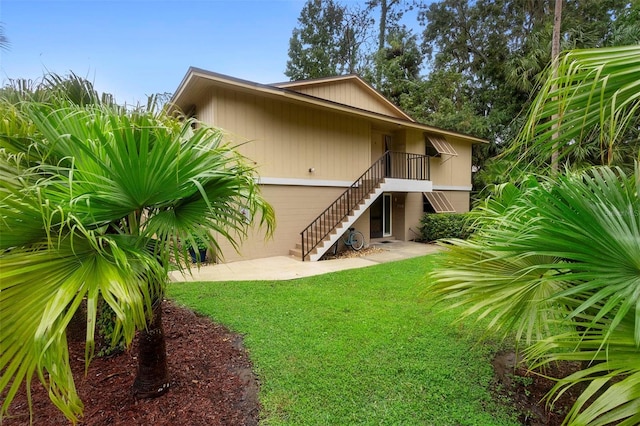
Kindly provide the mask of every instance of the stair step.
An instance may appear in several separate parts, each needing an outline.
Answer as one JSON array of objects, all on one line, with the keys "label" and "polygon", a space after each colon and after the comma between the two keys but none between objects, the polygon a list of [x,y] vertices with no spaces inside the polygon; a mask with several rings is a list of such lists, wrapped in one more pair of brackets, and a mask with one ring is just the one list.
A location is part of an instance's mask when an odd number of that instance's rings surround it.
[{"label": "stair step", "polygon": [[301,248],[297,248],[295,249],[290,249],[289,251],[289,255],[296,257],[300,259],[302,258],[302,250]]},{"label": "stair step", "polygon": [[[299,260],[302,260],[302,250],[290,249],[289,252],[289,256],[291,256]],[[314,249],[311,253],[306,255],[305,261],[309,261],[310,259],[310,255],[313,255],[317,253],[317,250]]]},{"label": "stair step", "polygon": [[[318,254],[322,255],[337,241],[340,235],[344,234],[355,221],[365,210],[365,206],[380,195],[383,181],[371,186],[371,189],[365,194],[360,202],[345,216],[347,209],[345,207],[346,199],[337,200],[330,211],[326,211],[322,220],[323,224],[331,223],[335,224],[330,232],[326,235],[327,226],[320,232],[317,226],[316,230],[307,233],[305,237],[312,241],[317,241],[322,238],[311,253],[306,256],[307,260],[311,257],[317,260]],[[295,256],[301,259],[302,253],[302,243],[296,243],[296,248],[290,250],[290,254]],[[370,188],[369,182],[365,182],[365,186],[360,189]],[[358,197],[362,196],[363,192],[359,191],[356,196]],[[352,196],[349,201],[355,200],[356,199]],[[371,181],[378,180],[373,178]]]}]

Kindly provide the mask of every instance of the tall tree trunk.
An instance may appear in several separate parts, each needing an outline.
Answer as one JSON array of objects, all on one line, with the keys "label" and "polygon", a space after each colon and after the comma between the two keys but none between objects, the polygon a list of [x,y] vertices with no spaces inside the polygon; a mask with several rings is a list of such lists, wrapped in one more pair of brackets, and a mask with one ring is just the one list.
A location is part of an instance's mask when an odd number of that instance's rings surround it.
[{"label": "tall tree trunk", "polygon": [[153,305],[152,318],[149,322],[146,329],[140,332],[139,337],[138,371],[133,386],[134,395],[139,398],[152,398],[164,394],[170,387],[166,353],[165,337],[162,322],[162,297],[159,297]]},{"label": "tall tree trunk", "polygon": [[[552,77],[553,79],[557,78],[558,60],[560,49],[561,23],[562,5],[562,0],[555,0],[553,33],[551,58],[552,62]],[[558,170],[558,158],[559,160],[558,146],[556,142],[554,142],[552,150],[551,163],[551,174],[557,174]],[[558,133],[556,132],[552,134],[552,140],[556,140],[558,137]],[[559,118],[559,114],[552,115],[552,120],[556,120]],[[557,128],[559,123],[553,125],[554,130]],[[556,89],[557,86],[553,85],[552,91]]]},{"label": "tall tree trunk", "polygon": [[[384,48],[386,32],[387,17],[388,9],[387,0],[379,0],[380,10],[380,20],[379,24],[378,45],[377,53],[379,56]],[[376,85],[379,90],[382,82],[382,70],[380,64],[376,64]]]},{"label": "tall tree trunk", "polygon": [[386,0],[380,0],[380,9],[381,7],[380,16],[379,28],[378,43],[378,51],[381,51],[384,47],[385,43],[386,31],[387,18],[389,7]]}]

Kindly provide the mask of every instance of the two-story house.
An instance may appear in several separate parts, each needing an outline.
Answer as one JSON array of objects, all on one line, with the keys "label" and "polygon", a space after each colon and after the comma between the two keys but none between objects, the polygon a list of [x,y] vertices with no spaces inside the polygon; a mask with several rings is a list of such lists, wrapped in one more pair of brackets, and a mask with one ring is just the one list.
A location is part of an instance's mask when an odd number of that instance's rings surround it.
[{"label": "two-story house", "polygon": [[240,145],[238,150],[256,163],[263,195],[275,208],[277,227],[273,238],[265,241],[259,230],[248,236],[238,253],[223,245],[224,261],[292,254],[316,261],[352,226],[361,231],[367,241],[378,238],[415,239],[420,219],[424,212],[466,212],[469,208],[471,185],[471,144],[487,142],[476,137],[419,124],[356,75],[264,85],[191,67],[174,94],[172,103],[185,114],[194,115],[202,122],[223,129],[229,142]]}]

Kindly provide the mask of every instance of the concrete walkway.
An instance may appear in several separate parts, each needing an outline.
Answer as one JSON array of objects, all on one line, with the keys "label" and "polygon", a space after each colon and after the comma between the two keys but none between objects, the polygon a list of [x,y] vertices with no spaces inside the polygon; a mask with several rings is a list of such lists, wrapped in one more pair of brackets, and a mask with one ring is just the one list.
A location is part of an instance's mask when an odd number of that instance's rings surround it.
[{"label": "concrete walkway", "polygon": [[337,259],[314,262],[304,262],[291,256],[279,256],[220,264],[215,264],[203,266],[199,270],[195,267],[191,270],[191,274],[182,275],[178,270],[171,273],[171,280],[175,282],[190,281],[235,281],[258,280],[286,280],[323,274],[343,270],[360,268],[382,263],[422,256],[441,250],[437,245],[393,240],[387,241],[383,240],[371,243],[370,247],[379,247],[382,251],[359,257]]}]

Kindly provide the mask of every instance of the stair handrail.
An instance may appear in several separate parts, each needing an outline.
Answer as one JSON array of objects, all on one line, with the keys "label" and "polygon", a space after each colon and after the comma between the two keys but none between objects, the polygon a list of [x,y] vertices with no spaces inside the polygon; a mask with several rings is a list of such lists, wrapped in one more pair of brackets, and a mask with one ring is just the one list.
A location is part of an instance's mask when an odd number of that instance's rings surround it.
[{"label": "stair handrail", "polygon": [[[307,255],[313,251],[326,236],[340,223],[345,219],[348,215],[384,178],[385,165],[389,164],[390,151],[386,151],[381,157],[355,181],[328,207],[301,232],[302,244],[302,260],[304,261]],[[328,221],[330,212],[340,216],[332,221]],[[309,237],[314,230],[316,237],[310,241]],[[350,195],[359,189],[361,194],[354,196]],[[367,187],[367,191],[363,193],[367,181],[371,182]],[[370,176],[374,179],[365,179]]]},{"label": "stair handrail", "polygon": [[[377,160],[357,179],[328,207],[301,232],[302,246],[302,261],[361,203],[385,178],[394,178],[420,180],[429,180],[430,174],[428,157],[423,155],[400,152],[387,151]],[[402,159],[401,164],[406,164],[408,167],[394,167],[394,160]],[[334,213],[335,219],[329,221],[330,213]],[[411,167],[411,160],[420,163]],[[308,238],[314,235],[316,237],[312,239]]]}]

